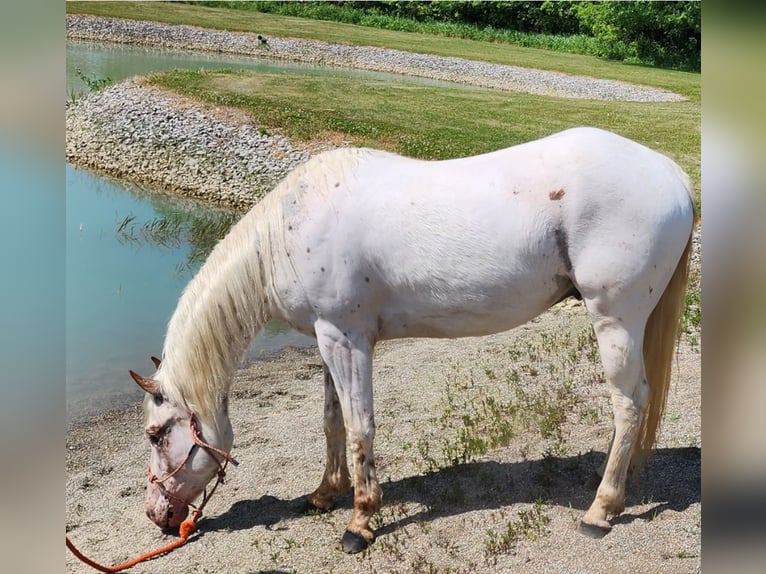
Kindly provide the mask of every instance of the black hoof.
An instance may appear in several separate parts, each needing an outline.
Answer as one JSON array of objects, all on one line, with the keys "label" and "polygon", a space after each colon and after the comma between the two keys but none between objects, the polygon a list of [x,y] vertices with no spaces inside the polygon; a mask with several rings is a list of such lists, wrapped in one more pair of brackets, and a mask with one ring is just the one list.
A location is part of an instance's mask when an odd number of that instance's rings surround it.
[{"label": "black hoof", "polygon": [[590,538],[595,539],[600,539],[610,532],[611,527],[607,528],[600,526],[580,521],[578,528],[578,532]]},{"label": "black hoof", "polygon": [[330,511],[329,509],[324,509],[317,506],[310,502],[308,498],[306,498],[299,502],[296,508],[296,512],[303,515],[311,515],[322,514],[326,513]]},{"label": "black hoof", "polygon": [[363,537],[348,530],[346,530],[342,538],[342,546],[345,553],[354,554],[365,550],[371,544]]}]

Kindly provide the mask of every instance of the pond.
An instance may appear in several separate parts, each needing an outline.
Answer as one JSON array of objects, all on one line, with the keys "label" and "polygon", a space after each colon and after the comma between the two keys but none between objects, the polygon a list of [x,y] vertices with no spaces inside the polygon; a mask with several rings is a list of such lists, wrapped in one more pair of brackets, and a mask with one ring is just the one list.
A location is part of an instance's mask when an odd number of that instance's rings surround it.
[{"label": "pond", "polygon": [[[218,235],[240,217],[236,213],[154,193],[150,194],[120,182],[108,180],[67,164],[66,171],[66,369],[67,415],[69,422],[83,419],[108,409],[125,406],[141,398],[141,392],[127,375],[129,368],[149,375],[153,370],[149,356],[161,354],[165,328],[183,288],[191,278]],[[296,333],[283,324],[272,322],[255,340],[247,353],[250,358],[267,357],[287,345],[312,345],[313,340]]]}]

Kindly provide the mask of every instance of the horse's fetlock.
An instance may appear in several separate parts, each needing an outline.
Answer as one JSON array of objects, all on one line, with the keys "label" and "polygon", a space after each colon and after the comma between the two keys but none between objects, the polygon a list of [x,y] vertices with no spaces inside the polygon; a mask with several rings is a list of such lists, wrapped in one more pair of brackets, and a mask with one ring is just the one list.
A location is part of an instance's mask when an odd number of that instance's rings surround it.
[{"label": "horse's fetlock", "polygon": [[624,509],[624,494],[617,489],[607,486],[602,483],[598,490],[596,501],[603,510],[605,514],[616,516],[620,514]]}]

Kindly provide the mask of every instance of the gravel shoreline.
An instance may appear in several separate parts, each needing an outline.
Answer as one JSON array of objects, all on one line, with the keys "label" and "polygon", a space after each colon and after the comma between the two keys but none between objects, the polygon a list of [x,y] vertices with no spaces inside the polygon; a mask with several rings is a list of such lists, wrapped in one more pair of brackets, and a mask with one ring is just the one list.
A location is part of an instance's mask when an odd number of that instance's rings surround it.
[{"label": "gravel shoreline", "polygon": [[140,79],[134,78],[79,99],[66,107],[66,160],[72,164],[174,194],[246,210],[272,189],[289,171],[308,160],[312,153],[332,146],[298,146],[284,136],[263,132],[243,118],[234,119],[232,110],[220,110],[192,103],[181,97],[154,87],[142,85]]}]

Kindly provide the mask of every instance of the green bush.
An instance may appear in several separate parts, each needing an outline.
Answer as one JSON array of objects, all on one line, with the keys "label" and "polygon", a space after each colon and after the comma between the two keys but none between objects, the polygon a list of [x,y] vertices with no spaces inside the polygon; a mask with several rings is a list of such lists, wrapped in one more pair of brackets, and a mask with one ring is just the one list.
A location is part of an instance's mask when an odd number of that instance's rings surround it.
[{"label": "green bush", "polygon": [[640,2],[614,2],[582,3],[576,7],[581,23],[589,33],[599,40],[600,56],[661,67],[700,71],[701,27],[699,2]]}]

